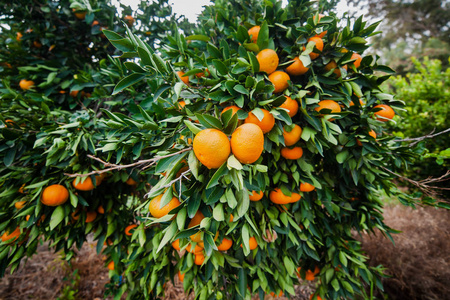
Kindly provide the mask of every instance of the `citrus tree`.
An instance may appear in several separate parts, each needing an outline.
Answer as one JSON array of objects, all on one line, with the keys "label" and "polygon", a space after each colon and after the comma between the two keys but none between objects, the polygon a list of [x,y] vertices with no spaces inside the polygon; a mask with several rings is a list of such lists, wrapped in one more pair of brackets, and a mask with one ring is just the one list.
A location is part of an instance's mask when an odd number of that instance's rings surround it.
[{"label": "citrus tree", "polygon": [[[318,284],[313,299],[352,299],[355,295],[366,295],[366,287],[380,286],[381,268],[369,268],[358,241],[353,238],[353,232],[381,232],[388,236],[394,231],[384,224],[378,190],[397,195],[391,171],[407,166],[416,154],[407,147],[399,147],[385,132],[385,126],[404,105],[379,87],[393,72],[389,67],[378,64],[376,57],[362,55],[369,45],[366,39],[375,34],[377,24],[368,24],[360,18],[342,28],[335,17],[318,14],[310,1],[302,0],[291,1],[284,9],[279,1],[219,1],[206,8],[195,27],[184,22],[181,29],[164,21],[164,17],[175,20],[169,12],[144,3],[135,18],[127,8],[119,19],[107,1],[44,1],[34,10],[9,4],[10,28],[2,31],[2,74],[1,119],[3,123],[0,156],[4,164],[1,169],[0,268],[2,275],[8,266],[14,271],[24,257],[34,253],[40,239],[47,240],[55,250],[62,250],[69,261],[90,234],[97,243],[97,251],[106,255],[111,281],[109,292],[119,298],[126,292],[129,299],[155,299],[162,296],[165,283],[178,275],[186,291],[201,299],[239,299],[267,293],[293,295],[298,280],[314,280]],[[26,32],[28,24],[19,20],[41,17],[45,29]],[[80,50],[65,43],[66,39],[80,40],[87,47],[85,56],[79,57]],[[415,201],[406,195],[400,195],[405,202]],[[42,55],[28,55],[33,51],[42,51]],[[161,6],[167,8],[167,1],[160,1]],[[42,47],[33,44],[38,39]]]}]

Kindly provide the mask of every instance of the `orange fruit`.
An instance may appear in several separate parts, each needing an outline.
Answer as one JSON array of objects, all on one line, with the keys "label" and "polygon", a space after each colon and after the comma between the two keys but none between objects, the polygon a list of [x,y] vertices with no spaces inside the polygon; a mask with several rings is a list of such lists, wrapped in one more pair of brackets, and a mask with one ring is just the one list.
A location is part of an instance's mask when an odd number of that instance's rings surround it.
[{"label": "orange fruit", "polygon": [[281,290],[280,292],[277,296],[274,292],[272,292],[269,294],[273,297],[280,297],[284,294],[283,293]]},{"label": "orange fruit", "polygon": [[273,203],[278,204],[287,204],[291,202],[291,197],[289,196],[284,195],[280,188],[275,188],[274,190],[270,192],[269,197],[269,198]]},{"label": "orange fruit", "polygon": [[224,238],[221,243],[221,244],[217,246],[218,250],[221,251],[225,251],[229,250],[232,246],[233,242],[231,239]]},{"label": "orange fruit", "polygon": [[186,251],[192,253],[197,254],[202,252],[204,248],[199,245],[199,244],[194,247],[194,248],[193,250],[191,244],[190,244],[186,247]]},{"label": "orange fruit", "polygon": [[359,68],[362,60],[361,54],[360,56],[358,53],[353,53],[351,57],[352,61],[353,59],[357,59],[355,61],[350,64],[352,64],[356,67],[354,68]]},{"label": "orange fruit", "polygon": [[320,271],[320,269],[316,266],[314,271],[308,270],[307,272],[306,270],[305,280],[312,281],[315,279],[315,275],[319,273]]},{"label": "orange fruit", "polygon": [[262,199],[264,195],[263,191],[255,192],[257,191],[252,191],[252,195],[249,196],[250,201],[258,201]]},{"label": "orange fruit", "polygon": [[[318,103],[319,107],[317,107],[314,109],[318,112],[323,109],[327,109],[331,110],[331,113],[336,113],[341,112],[341,108],[337,102],[332,100],[323,100]],[[335,119],[329,119],[329,121],[333,121]],[[324,115],[320,115],[321,117]]]},{"label": "orange fruit", "polygon": [[289,132],[287,132],[283,127],[283,133],[284,141],[286,146],[291,146],[298,142],[300,139],[302,134],[302,130],[301,127],[295,124],[291,131]]},{"label": "orange fruit", "polygon": [[76,210],[71,213],[71,215],[72,219],[76,221],[77,220],[80,218],[80,208],[78,207],[77,206]]},{"label": "orange fruit", "polygon": [[[377,116],[377,120],[380,121],[384,122],[389,121],[386,119],[393,119],[393,118],[395,115],[395,113],[393,109],[389,106],[384,104],[380,104],[382,105],[377,105],[373,108],[380,108],[382,109],[374,113],[375,116]],[[383,117],[384,118],[379,118],[379,117]]]},{"label": "orange fruit", "polygon": [[291,202],[289,203],[293,203],[299,201],[301,199],[301,195],[297,193],[292,193],[291,198]]},{"label": "orange fruit", "polygon": [[115,268],[114,261],[111,261],[107,266],[107,267],[109,270],[114,271]]},{"label": "orange fruit", "polygon": [[100,214],[104,214],[105,212],[105,211],[102,205],[99,205],[97,209],[97,212]]},{"label": "orange fruit", "polygon": [[[359,99],[359,102],[361,106],[365,106],[363,105],[365,104],[363,100]],[[350,106],[354,106],[355,104],[352,100],[349,104]]]},{"label": "orange fruit", "polygon": [[[323,32],[315,36],[318,37],[322,38],[326,35],[327,31],[323,31]],[[318,20],[319,22],[321,18],[325,16],[326,15],[320,14],[318,16]],[[315,20],[315,16],[313,16],[313,20]]]},{"label": "orange fruit", "polygon": [[214,129],[209,128],[201,131],[195,136],[193,143],[193,147],[194,153],[198,160],[209,169],[214,169],[219,168],[222,164],[226,162],[231,152],[231,148],[230,143],[227,136],[221,131]]},{"label": "orange fruit", "polygon": [[[204,218],[204,216],[203,214],[199,209],[191,220],[188,225],[188,229],[189,228],[199,225]],[[190,239],[194,242],[202,242],[202,233],[200,232],[197,233],[192,235],[191,234]]]},{"label": "orange fruit", "polygon": [[138,226],[137,224],[132,224],[130,225],[129,225],[126,227],[124,231],[127,236],[132,236],[133,234],[134,233],[130,231]]},{"label": "orange fruit", "polygon": [[293,58],[294,62],[286,68],[287,73],[294,76],[297,76],[305,74],[309,69],[309,68],[304,66],[303,62],[298,57]]},{"label": "orange fruit", "polygon": [[180,242],[178,238],[177,240],[176,240],[172,242],[172,246],[175,250],[180,251],[181,249],[179,245],[179,241]]},{"label": "orange fruit", "polygon": [[180,100],[177,104],[179,109],[181,109],[185,107],[186,103],[184,100]]},{"label": "orange fruit", "polygon": [[279,62],[279,59],[277,54],[274,50],[270,49],[264,49],[257,54],[257,59],[259,63],[260,67],[260,72],[265,72],[268,74],[270,74],[274,72],[278,66]]},{"label": "orange fruit", "polygon": [[3,234],[1,238],[2,242],[5,242],[9,240],[14,238],[14,239],[11,243],[17,240],[19,237],[21,233],[20,231],[20,227],[17,227],[14,231],[10,233],[7,231]]},{"label": "orange fruit", "polygon": [[125,183],[128,185],[133,186],[137,185],[138,184],[133,178],[129,177]]},{"label": "orange fruit", "polygon": [[[368,132],[368,135],[372,136],[375,140],[377,136],[375,131],[373,130],[372,130]],[[357,138],[357,144],[360,146],[362,146],[362,144]]]},{"label": "orange fruit", "polygon": [[75,98],[75,96],[76,98],[79,92],[78,90],[73,90],[70,92],[70,96]]},{"label": "orange fruit", "polygon": [[22,37],[23,37],[23,34],[21,32],[17,32],[16,35],[16,39],[19,43],[20,42]]},{"label": "orange fruit", "polygon": [[251,39],[253,43],[256,43],[257,41],[260,29],[260,26],[254,26],[248,30],[248,33],[250,37],[251,35]]},{"label": "orange fruit", "polygon": [[41,48],[42,46],[42,44],[38,41],[34,41],[33,44],[33,46],[37,48]]},{"label": "orange fruit", "polygon": [[313,185],[306,182],[300,184],[300,191],[303,192],[310,192],[314,190],[315,190],[315,186],[313,186]]},{"label": "orange fruit", "polygon": [[22,79],[21,81],[20,79],[19,85],[22,90],[28,90],[34,87],[35,83],[34,82],[30,80]]},{"label": "orange fruit", "polygon": [[207,67],[204,72],[200,72],[195,74],[197,78],[201,78],[205,76],[205,75],[208,76],[209,76],[210,73]]},{"label": "orange fruit", "polygon": [[97,213],[96,211],[90,211],[86,212],[86,218],[85,222],[87,223],[91,223],[92,222],[96,219]]},{"label": "orange fruit", "polygon": [[287,89],[289,85],[288,80],[289,82],[290,78],[288,74],[282,71],[275,71],[269,75],[269,79],[272,83],[276,89],[272,92],[274,93],[278,93],[282,92]]},{"label": "orange fruit", "polygon": [[251,112],[249,113],[247,118],[245,119],[245,123],[252,123],[257,125],[260,127],[264,134],[271,131],[273,127],[275,124],[275,119],[273,115],[268,111],[264,109],[261,109],[264,115],[261,121]]},{"label": "orange fruit", "polygon": [[126,22],[130,27],[133,26],[133,25],[135,21],[135,19],[130,15],[126,15],[124,18],[124,19]]},{"label": "orange fruit", "polygon": [[14,205],[17,210],[19,210],[25,206],[26,202],[27,201],[19,201],[14,204]]},{"label": "orange fruit", "polygon": [[[317,297],[317,300],[322,300],[322,299],[319,295],[315,296]],[[314,294],[311,294],[310,299],[311,300],[314,298]]]},{"label": "orange fruit", "polygon": [[182,274],[180,270],[178,273],[178,277],[181,282],[185,281],[184,280],[185,274]]},{"label": "orange fruit", "polygon": [[187,76],[183,77],[184,74],[186,74],[182,71],[177,71],[176,73],[179,78],[187,85],[189,84],[189,77]]},{"label": "orange fruit", "polygon": [[257,241],[255,237],[250,237],[249,242],[249,246],[250,250],[252,250],[256,249],[258,245]]},{"label": "orange fruit", "polygon": [[300,147],[295,147],[291,149],[292,148],[283,147],[281,150],[281,156],[285,158],[286,159],[292,160],[296,160],[302,157],[303,153],[303,149]]},{"label": "orange fruit", "polygon": [[232,135],[231,140],[231,150],[233,154],[241,163],[245,164],[249,164],[254,162],[258,160],[262,153],[264,148],[264,136],[263,132],[259,126],[255,124],[251,123],[246,123],[236,128]]},{"label": "orange fruit", "polygon": [[76,12],[78,10],[74,8],[72,10],[75,14],[76,18],[81,19],[79,20],[84,20],[87,13],[86,11],[82,11]]},{"label": "orange fruit", "polygon": [[235,114],[240,110],[242,109],[238,107],[239,106],[233,105],[231,106],[225,107],[221,113],[221,115],[225,112],[231,109],[232,111],[232,116],[234,116],[234,114]]},{"label": "orange fruit", "polygon": [[205,259],[204,255],[200,253],[198,254],[194,254],[195,256],[194,263],[199,266],[200,266],[204,263]]},{"label": "orange fruit", "polygon": [[[314,37],[310,37],[312,38],[308,39],[308,43],[312,41],[313,42],[315,43],[315,48],[321,52],[322,52],[324,44],[322,38],[316,36]],[[312,60],[313,60],[319,57],[320,54],[319,53],[311,52],[309,55]],[[306,48],[307,47],[303,47],[303,52]]]},{"label": "orange fruit", "polygon": [[155,218],[160,218],[167,215],[172,210],[177,207],[181,204],[179,200],[175,197],[172,198],[168,204],[161,208],[160,207],[161,200],[164,194],[160,194],[151,200],[149,206],[149,211],[151,215]]},{"label": "orange fruit", "polygon": [[95,20],[94,20],[91,25],[92,27],[95,26],[99,25],[99,21]]},{"label": "orange fruit", "polygon": [[[334,61],[330,61],[325,67],[326,70],[329,71],[333,69],[334,69],[333,73],[339,77],[341,77],[341,73],[340,69],[337,65],[337,63],[333,60]],[[341,67],[344,69],[347,70],[347,65],[345,65]]]},{"label": "orange fruit", "polygon": [[66,187],[63,186],[58,184],[54,184],[45,188],[42,194],[41,199],[42,204],[49,206],[58,206],[63,204],[67,201],[69,197],[69,193]]},{"label": "orange fruit", "polygon": [[[79,181],[81,182],[76,183],[77,178],[73,180],[72,184],[75,189],[83,191],[90,191],[94,189],[95,187],[92,180],[90,176],[88,176],[84,181],[84,182]],[[96,176],[96,184],[97,186],[101,184],[101,180],[102,181],[100,176]]]},{"label": "orange fruit", "polygon": [[230,223],[232,223],[234,219],[234,218],[233,214],[230,214],[229,224]]}]

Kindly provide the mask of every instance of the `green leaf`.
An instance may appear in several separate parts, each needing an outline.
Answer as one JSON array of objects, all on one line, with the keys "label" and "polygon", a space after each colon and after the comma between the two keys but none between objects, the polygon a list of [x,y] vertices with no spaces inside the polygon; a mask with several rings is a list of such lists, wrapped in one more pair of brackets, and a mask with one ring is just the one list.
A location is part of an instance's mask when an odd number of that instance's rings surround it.
[{"label": "green leaf", "polygon": [[227,161],[227,168],[231,170],[232,168],[238,170],[242,170],[243,168],[242,164],[238,161],[234,155],[230,155]]},{"label": "green leaf", "polygon": [[118,93],[124,89],[140,81],[145,78],[145,75],[136,73],[134,73],[124,78],[116,85],[112,94],[113,95],[117,94]]},{"label": "green leaf", "polygon": [[249,196],[247,188],[236,192],[236,198],[238,202],[237,207],[237,214],[236,218],[238,219],[242,217],[248,211],[250,204]]},{"label": "green leaf", "polygon": [[63,206],[58,206],[54,211],[51,216],[50,225],[50,229],[52,230],[61,223],[61,222],[64,218],[65,217],[64,210]]},{"label": "green leaf", "polygon": [[187,37],[184,39],[189,40],[196,40],[200,41],[209,42],[210,40],[210,38],[208,36],[204,35],[192,35]]},{"label": "green leaf", "polygon": [[175,222],[174,220],[163,232],[165,232],[164,236],[160,243],[156,252],[159,253],[164,246],[174,237],[178,229],[176,220]]},{"label": "green leaf", "polygon": [[342,264],[346,267],[347,267],[348,261],[344,252],[340,251],[342,252],[339,252],[339,258]]},{"label": "green leaf", "polygon": [[212,61],[213,64],[217,70],[221,75],[225,75],[228,74],[228,69],[224,63],[221,61],[216,59]]},{"label": "green leaf", "polygon": [[257,44],[260,50],[266,49],[268,47],[269,43],[269,29],[267,21],[264,21],[261,25],[257,40]]},{"label": "green leaf", "polygon": [[188,160],[188,164],[189,168],[196,180],[198,180],[199,176],[198,174],[199,166],[199,162],[195,155],[194,151],[190,151],[189,153]]},{"label": "green leaf", "polygon": [[220,178],[228,172],[227,170],[226,163],[224,163],[214,174],[211,178],[206,187],[206,189],[208,189],[217,185],[219,181]]},{"label": "green leaf", "polygon": [[183,121],[190,131],[195,135],[199,133],[199,132],[203,130],[199,128],[191,122],[187,120],[183,120]]},{"label": "green leaf", "polygon": [[345,150],[341,152],[336,155],[336,159],[338,163],[342,164],[347,158],[349,155],[349,154],[348,150]]}]

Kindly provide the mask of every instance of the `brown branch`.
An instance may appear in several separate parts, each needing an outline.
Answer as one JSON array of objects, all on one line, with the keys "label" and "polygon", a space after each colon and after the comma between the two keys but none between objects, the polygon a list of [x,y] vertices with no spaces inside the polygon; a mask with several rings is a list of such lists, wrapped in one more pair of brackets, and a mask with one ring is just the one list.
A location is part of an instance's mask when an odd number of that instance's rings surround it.
[{"label": "brown branch", "polygon": [[65,173],[63,174],[69,177],[85,177],[96,174],[100,174],[114,170],[119,170],[137,166],[145,166],[141,169],[145,169],[153,165],[160,160],[166,158],[174,156],[191,150],[193,148],[191,147],[184,149],[177,152],[162,156],[157,156],[151,159],[144,160],[140,160],[136,162],[130,164],[124,165],[119,165],[103,161],[103,160],[92,155],[88,155],[86,156],[97,161],[103,164],[107,168],[83,174],[78,173],[74,174]]},{"label": "brown branch", "polygon": [[[180,176],[175,179],[171,181],[167,184],[161,187],[161,189],[170,187],[175,183],[178,181],[180,181],[179,195],[181,195],[181,185],[183,177],[188,180],[190,181],[190,179],[185,175],[190,172],[192,171],[189,169],[180,174]],[[144,198],[147,198],[150,193],[150,192],[146,194],[145,193]]]},{"label": "brown branch", "polygon": [[409,145],[409,147],[413,146],[423,140],[429,138],[433,138],[437,136],[445,133],[450,132],[450,128],[447,128],[446,130],[433,134],[435,130],[435,129],[427,135],[421,137],[413,138],[408,138],[399,140],[395,140],[393,141],[400,142],[406,142],[415,141]]},{"label": "brown branch", "polygon": [[431,186],[433,185],[429,185],[433,183],[443,182],[449,180],[450,180],[450,171],[448,171],[443,175],[440,177],[436,178],[428,177],[429,178],[423,180],[417,181],[411,179],[398,174],[390,170],[385,167],[380,167],[384,170],[396,176],[400,179],[408,182],[417,187],[425,193],[429,195],[433,194],[429,191],[433,189],[436,190],[450,190],[450,188]]}]

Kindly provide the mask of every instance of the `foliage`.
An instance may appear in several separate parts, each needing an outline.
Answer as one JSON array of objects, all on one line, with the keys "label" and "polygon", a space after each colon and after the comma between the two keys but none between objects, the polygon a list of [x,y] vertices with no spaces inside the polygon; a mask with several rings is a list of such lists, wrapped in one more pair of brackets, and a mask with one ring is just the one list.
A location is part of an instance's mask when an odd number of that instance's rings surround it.
[{"label": "foliage", "polygon": [[[22,235],[15,241],[3,241],[0,245],[0,274],[9,266],[12,273],[19,265],[22,258],[33,254],[40,239],[49,240],[54,250],[62,250],[69,261],[90,234],[97,243],[97,251],[106,255],[111,278],[108,292],[119,298],[125,291],[129,299],[152,299],[162,296],[164,284],[179,271],[185,273],[184,288],[200,299],[218,298],[239,299],[271,292],[293,294],[299,277],[304,278],[308,270],[319,269],[317,294],[326,299],[350,299],[356,295],[365,295],[365,285],[380,285],[381,267],[368,268],[359,243],[352,236],[352,231],[381,232],[388,236],[394,231],[383,223],[382,204],[376,191],[381,188],[389,195],[397,193],[390,170],[406,168],[417,154],[407,147],[400,147],[384,133],[385,123],[374,117],[376,104],[388,104],[399,111],[404,105],[379,87],[394,72],[389,67],[378,64],[377,57],[364,56],[358,69],[352,64],[354,51],[361,54],[369,47],[366,39],[375,34],[377,24],[368,24],[360,18],[340,29],[334,15],[318,18],[312,1],[296,0],[283,9],[280,1],[218,1],[204,10],[196,27],[183,22],[183,30],[170,24],[174,21],[166,1],[160,0],[161,12],[153,4],[141,3],[136,25],[125,27],[108,1],[37,1],[32,4],[23,0],[17,5],[7,2],[7,25],[1,32],[2,76],[0,106],[1,133],[0,158],[4,164],[0,169],[0,233],[20,228]],[[192,149],[190,140],[203,128],[216,128],[228,135],[251,113],[261,118],[263,108],[276,118],[275,126],[264,138],[264,153],[255,163],[242,164],[232,154],[219,169],[208,169],[199,162]],[[256,54],[267,47],[277,51],[282,69],[297,55],[310,69],[305,75],[291,78],[288,90],[274,95],[272,85],[260,70]],[[295,123],[304,129],[298,144],[305,150],[299,160],[286,160],[279,154],[284,145],[283,128],[291,129]],[[69,191],[69,201],[57,207],[44,206],[39,199],[43,189],[52,184],[63,184]],[[182,203],[169,214],[155,219],[148,214],[150,199],[163,194],[161,207],[176,197]],[[269,193],[279,187],[288,197],[295,192],[302,200],[281,206],[270,202]],[[307,38],[325,33],[325,47],[317,60],[309,59],[314,46]],[[329,114],[329,110],[316,111],[317,104],[325,98],[339,102],[342,112]],[[287,95],[298,101],[299,113],[292,117],[281,107]],[[200,244],[206,260],[200,265],[194,264],[195,255],[184,251],[187,245],[194,247]],[[88,191],[76,190],[75,186],[88,175],[95,187]],[[225,252],[217,251],[217,246],[225,236],[233,241],[233,246]],[[254,25],[262,26],[257,41],[252,43],[247,30]],[[20,79],[34,80],[35,87],[28,90],[18,88]],[[188,226],[199,210],[206,217],[196,226]],[[263,200],[250,202],[251,191],[264,191]],[[300,192],[299,185],[306,182],[315,186],[314,192]],[[337,63],[341,76],[324,67],[332,60]],[[184,71],[189,78],[189,86],[181,82],[175,71]],[[237,105],[242,110],[233,115],[231,110],[221,114],[224,106]],[[178,239],[182,252],[175,251],[170,243]],[[258,248],[250,250],[250,237],[256,238]],[[198,233],[203,237],[197,245],[190,237]],[[129,236],[124,230],[131,224],[137,224]],[[398,194],[404,202],[415,201],[406,195]],[[26,31],[31,25],[23,19],[33,19],[33,31]],[[376,140],[368,134],[371,128],[378,133]],[[22,39],[16,39],[16,32],[23,32]]]},{"label": "foliage", "polygon": [[[450,88],[450,68],[443,68],[440,60],[429,60],[426,56],[421,63],[418,59],[413,57],[411,60],[415,66],[417,73],[409,73],[404,77],[399,76],[393,77],[387,82],[391,92],[396,94],[398,98],[404,100],[406,104],[404,108],[407,110],[402,113],[402,120],[390,126],[395,136],[402,138],[411,138],[423,136],[433,132],[437,133],[450,128],[449,114]],[[416,179],[430,176],[435,177],[442,176],[449,168],[450,148],[448,148],[448,134],[443,134],[431,139],[424,140],[418,147],[422,151],[422,160],[416,163],[413,167],[406,172],[406,176]]]}]

